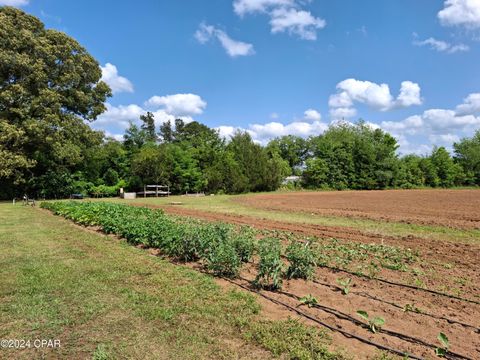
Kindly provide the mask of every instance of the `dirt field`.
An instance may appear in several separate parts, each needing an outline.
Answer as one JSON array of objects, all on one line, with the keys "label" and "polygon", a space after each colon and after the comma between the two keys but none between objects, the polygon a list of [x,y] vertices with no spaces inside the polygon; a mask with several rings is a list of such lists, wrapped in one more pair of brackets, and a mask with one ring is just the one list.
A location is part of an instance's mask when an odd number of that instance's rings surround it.
[{"label": "dirt field", "polygon": [[[439,332],[445,333],[450,340],[451,359],[480,359],[480,270],[478,264],[480,259],[478,243],[467,244],[435,239],[418,238],[414,234],[401,237],[377,235],[348,227],[325,226],[263,219],[258,217],[214,212],[164,205],[164,209],[171,214],[252,226],[258,229],[274,231],[275,236],[284,233],[292,233],[298,239],[313,237],[333,244],[344,250],[328,255],[332,263],[318,267],[313,281],[295,280],[285,281],[282,291],[261,291],[264,313],[277,318],[295,316],[321,327],[325,324],[334,328],[334,342],[356,358],[372,358],[372,347],[359,340],[341,335],[342,330],[384,346],[408,352],[420,358],[435,359],[434,349],[441,344],[436,340]],[[244,205],[279,211],[303,211],[329,215],[366,218],[383,221],[407,222],[470,229],[478,228],[480,219],[480,191],[468,190],[445,191],[426,190],[420,191],[302,193],[261,195],[235,198]],[[374,245],[387,246],[392,252],[416,254],[411,263],[401,270],[383,266],[371,268],[375,254],[371,254],[360,260],[349,260],[358,250]],[[378,316],[385,318],[385,332],[373,334],[363,327],[356,310],[366,310],[371,317]],[[255,262],[242,272],[242,278],[233,281],[248,290],[256,272]],[[311,308],[298,305],[298,298],[312,294],[318,301],[318,305]],[[352,285],[349,295],[342,295],[338,280],[342,278],[351,278]]]},{"label": "dirt field", "polygon": [[266,194],[241,197],[236,200],[247,206],[269,210],[301,212],[335,216],[372,219],[377,220],[445,226],[454,228],[473,229],[480,229],[480,190],[389,190],[385,191],[355,191],[333,192],[300,192],[281,194]]}]

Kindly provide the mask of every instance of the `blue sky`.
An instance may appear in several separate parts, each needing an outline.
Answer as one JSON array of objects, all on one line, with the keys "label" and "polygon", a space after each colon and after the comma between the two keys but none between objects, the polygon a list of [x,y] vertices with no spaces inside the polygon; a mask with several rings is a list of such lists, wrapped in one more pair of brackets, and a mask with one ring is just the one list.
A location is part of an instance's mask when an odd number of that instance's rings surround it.
[{"label": "blue sky", "polygon": [[217,128],[227,137],[237,128],[248,130],[255,140],[265,144],[272,137],[291,133],[302,136],[318,135],[333,121],[343,120],[354,122],[360,118],[393,134],[399,139],[401,153],[427,153],[434,144],[451,147],[451,143],[480,129],[480,0],[201,0],[122,1],[0,0],[0,4],[15,5],[43,20],[47,27],[64,31],[78,40],[102,65],[105,79],[115,91],[108,103],[108,111],[91,125],[119,138],[130,120],[137,121],[140,114],[148,110],[154,112],[157,123],[177,117],[196,120]]}]

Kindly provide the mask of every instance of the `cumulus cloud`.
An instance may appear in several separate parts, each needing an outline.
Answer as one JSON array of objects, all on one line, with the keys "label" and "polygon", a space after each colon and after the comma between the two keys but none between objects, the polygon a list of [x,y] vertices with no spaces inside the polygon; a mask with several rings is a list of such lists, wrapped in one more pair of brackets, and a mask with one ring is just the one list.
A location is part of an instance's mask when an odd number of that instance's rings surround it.
[{"label": "cumulus cloud", "polygon": [[464,100],[463,104],[458,105],[456,108],[456,114],[459,115],[464,115],[480,113],[480,93],[472,93],[467,96]]},{"label": "cumulus cloud", "polygon": [[102,74],[101,80],[108,84],[112,90],[113,93],[128,92],[134,92],[133,85],[127,78],[119,76],[118,71],[116,66],[110,63],[106,63],[105,66],[101,66]]},{"label": "cumulus cloud", "polygon": [[255,51],[253,45],[245,42],[235,40],[230,37],[225,31],[218,29],[213,26],[202,23],[199,27],[194,36],[200,44],[204,44],[213,39],[217,39],[230,57],[246,56],[255,54]]},{"label": "cumulus cloud", "polygon": [[[382,129],[388,132],[397,138],[402,153],[408,153],[425,154],[431,151],[433,145],[440,145],[450,149],[453,143],[458,141],[465,136],[471,136],[476,130],[480,128],[480,93],[474,93],[467,96],[461,105],[456,106],[455,110],[449,109],[429,109],[420,114],[411,116],[399,121],[384,121],[379,124]],[[408,141],[409,137],[423,141],[427,138],[430,144],[415,144]]]},{"label": "cumulus cloud", "polygon": [[235,13],[240,16],[243,16],[248,13],[265,12],[271,8],[284,7],[286,6],[291,7],[295,6],[295,0],[235,0],[233,4]]},{"label": "cumulus cloud", "polygon": [[[123,131],[129,127],[131,122],[140,126],[140,116],[145,114],[148,110],[135,104],[115,106],[108,103],[106,105],[107,111],[98,117],[98,119],[92,124],[95,128],[104,130],[107,128],[111,129],[113,128],[120,131]],[[163,109],[153,110],[152,112],[157,126],[168,121],[174,122],[175,119],[179,118],[187,123],[193,121],[192,116],[182,115],[180,116],[169,113]],[[110,133],[107,129],[106,133]]]},{"label": "cumulus cloud", "polygon": [[446,0],[444,3],[444,7],[437,15],[442,25],[447,26],[462,26],[468,29],[476,29],[480,28],[480,0]]},{"label": "cumulus cloud", "polygon": [[320,121],[321,119],[321,115],[317,110],[313,109],[309,109],[304,112],[304,116],[305,120],[314,121]]},{"label": "cumulus cloud", "polygon": [[324,28],[327,22],[322,18],[316,17],[309,11],[302,9],[301,6],[305,2],[297,0],[235,0],[233,4],[235,13],[242,17],[247,14],[251,14],[260,13],[268,15],[270,19],[271,32],[275,34],[285,32],[291,35],[295,35],[304,40],[316,40],[317,36],[317,30]]},{"label": "cumulus cloud", "polygon": [[29,0],[0,0],[0,6],[13,6],[17,7],[24,6],[29,4]]},{"label": "cumulus cloud", "polygon": [[336,108],[331,108],[329,112],[332,119],[335,120],[341,120],[351,118],[355,116],[356,116],[357,112],[355,108],[345,107],[340,107]]},{"label": "cumulus cloud", "polygon": [[145,102],[145,106],[140,106],[136,104],[122,105],[116,106],[106,102],[106,112],[100,115],[93,124],[94,128],[110,131],[113,129],[116,131],[123,131],[128,128],[130,123],[140,124],[140,116],[145,114],[148,111],[152,112],[157,126],[168,121],[174,122],[178,117],[187,123],[193,121],[192,116],[202,114],[207,104],[200,96],[193,94],[174,94],[176,95],[158,96],[154,96]]},{"label": "cumulus cloud", "polygon": [[117,128],[124,129],[128,128],[130,122],[134,122],[138,121],[140,116],[146,112],[143,108],[135,104],[114,106],[109,103],[106,103],[106,112],[100,115],[94,123],[95,127],[112,126]]},{"label": "cumulus cloud", "polygon": [[163,107],[166,113],[178,116],[186,116],[197,115],[202,114],[207,105],[207,104],[199,95],[193,94],[174,94],[176,95],[158,96],[154,96],[149,99],[146,103],[146,105],[150,106]]},{"label": "cumulus cloud", "polygon": [[422,46],[427,46],[431,49],[435,50],[439,52],[444,52],[450,54],[461,52],[465,52],[470,50],[469,46],[462,44],[453,44],[440,40],[431,37],[427,39],[422,41],[415,40],[413,43],[414,45],[424,47]]},{"label": "cumulus cloud", "polygon": [[303,10],[299,10],[292,8],[279,8],[272,11],[270,23],[272,33],[287,32],[293,35],[298,35],[301,39],[310,40],[316,40],[317,36],[316,30],[324,28],[327,22],[323,19],[314,17],[310,12]]},{"label": "cumulus cloud", "polygon": [[330,114],[334,119],[351,117],[356,115],[356,111],[353,107],[355,102],[364,104],[376,110],[383,111],[388,111],[397,108],[409,107],[415,105],[420,105],[422,101],[420,94],[420,86],[410,81],[406,81],[402,82],[399,94],[396,99],[393,97],[387,84],[378,84],[368,81],[362,81],[350,78],[343,81],[337,84],[337,93],[330,96],[329,100]]},{"label": "cumulus cloud", "polygon": [[219,132],[220,135],[228,140],[236,131],[244,131],[248,132],[254,141],[261,144],[265,144],[272,139],[287,135],[296,135],[305,138],[314,135],[318,135],[324,132],[328,128],[327,124],[316,121],[311,122],[299,121],[295,121],[285,125],[279,122],[271,122],[264,124],[251,124],[246,128],[223,125],[216,128]]},{"label": "cumulus cloud", "polygon": [[480,118],[473,115],[458,115],[455,111],[446,109],[430,109],[423,112],[423,114],[411,116],[401,121],[394,122],[392,121],[385,121],[380,124],[382,128],[396,135],[401,134],[407,134],[411,135],[418,134],[426,134],[435,135],[449,133],[453,131],[468,132],[468,131],[480,126]]},{"label": "cumulus cloud", "polygon": [[460,137],[456,135],[452,134],[445,134],[437,135],[433,134],[429,136],[429,140],[433,143],[438,145],[439,144],[443,144],[450,145],[456,142],[460,142]]}]

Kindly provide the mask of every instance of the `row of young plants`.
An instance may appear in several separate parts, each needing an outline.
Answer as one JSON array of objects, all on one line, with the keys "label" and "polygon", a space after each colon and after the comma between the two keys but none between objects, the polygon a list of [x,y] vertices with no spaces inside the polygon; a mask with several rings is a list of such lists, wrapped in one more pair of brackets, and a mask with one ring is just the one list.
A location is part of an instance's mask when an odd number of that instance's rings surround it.
[{"label": "row of young plants", "polygon": [[255,231],[249,226],[238,227],[222,223],[202,223],[196,220],[166,216],[162,210],[118,204],[98,202],[60,202],[43,202],[40,206],[81,225],[98,227],[107,234],[114,234],[124,238],[131,244],[160,249],[162,253],[177,260],[186,262],[199,261],[205,265],[206,269],[215,275],[234,278],[238,276],[243,263],[251,261],[255,253],[259,255],[258,273],[255,282],[259,287],[277,289],[281,287],[282,277],[295,278],[308,278],[313,274],[316,263],[308,243],[304,244],[294,241],[286,250],[286,256],[289,262],[288,266],[282,261],[282,248],[280,240],[275,238],[266,238],[257,240]]},{"label": "row of young plants", "polygon": [[407,272],[414,272],[416,269],[412,266],[419,262],[420,256],[418,251],[406,248],[383,244],[378,244],[374,243],[368,244],[357,242],[348,242],[333,238],[319,238],[299,236],[291,233],[273,230],[264,230],[262,235],[278,238],[285,242],[297,241],[311,243],[310,247],[313,253],[318,266],[327,266],[334,267],[372,277],[376,277],[382,268],[394,271]]}]

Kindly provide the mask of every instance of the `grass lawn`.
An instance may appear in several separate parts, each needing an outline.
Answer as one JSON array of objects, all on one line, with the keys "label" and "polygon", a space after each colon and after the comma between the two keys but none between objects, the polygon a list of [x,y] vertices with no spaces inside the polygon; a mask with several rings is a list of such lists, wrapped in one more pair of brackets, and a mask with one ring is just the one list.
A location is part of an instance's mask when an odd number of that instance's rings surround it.
[{"label": "grass lawn", "polygon": [[108,359],[128,358],[141,359],[195,359],[270,358],[282,355],[287,358],[314,359],[342,359],[341,355],[331,353],[329,336],[324,332],[293,321],[267,321],[261,319],[261,310],[254,296],[243,292],[221,288],[212,277],[149,255],[146,251],[131,246],[117,239],[82,229],[61,218],[35,208],[0,203],[0,339],[60,339],[61,347],[54,349],[0,349],[0,358],[30,359],[35,358]]},{"label": "grass lawn", "polygon": [[249,207],[234,200],[243,196],[255,196],[251,194],[247,195],[223,195],[200,197],[195,197],[177,196],[154,198],[138,198],[134,200],[110,199],[104,199],[102,200],[113,202],[119,201],[129,203],[160,205],[167,205],[172,202],[181,202],[183,207],[198,210],[251,216],[271,220],[299,223],[303,223],[326,226],[332,226],[349,227],[376,234],[391,236],[404,236],[413,235],[420,238],[425,238],[470,243],[480,243],[480,230],[465,230],[436,226],[421,225],[396,222],[377,221],[365,219],[357,219],[345,217],[324,216],[316,214],[312,214],[295,212],[288,212],[269,210],[265,210]]}]

